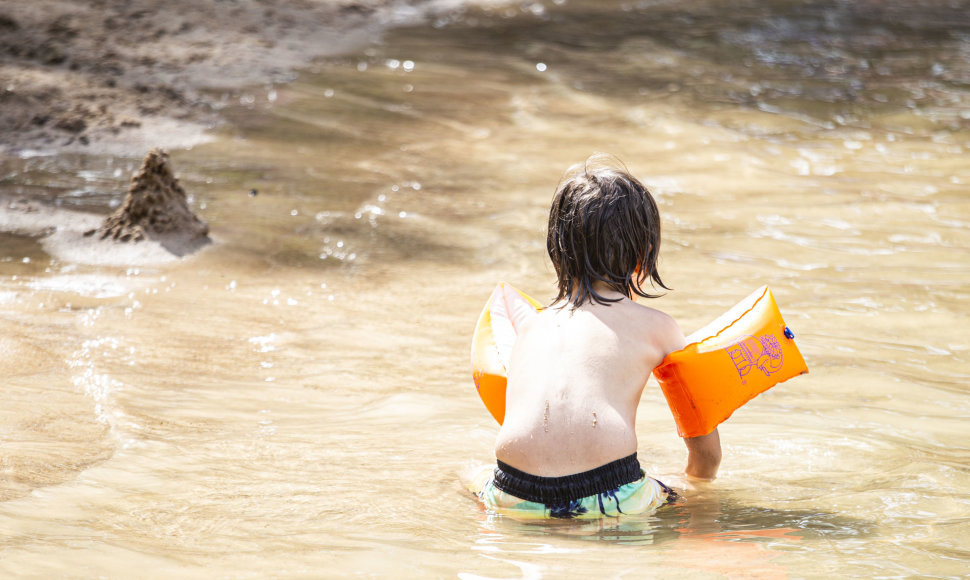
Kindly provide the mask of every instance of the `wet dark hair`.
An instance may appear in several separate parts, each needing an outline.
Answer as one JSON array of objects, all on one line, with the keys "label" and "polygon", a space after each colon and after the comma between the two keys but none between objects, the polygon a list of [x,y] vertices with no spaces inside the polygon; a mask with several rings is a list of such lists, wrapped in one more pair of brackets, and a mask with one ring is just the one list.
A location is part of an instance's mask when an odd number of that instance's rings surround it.
[{"label": "wet dark hair", "polygon": [[594,282],[601,281],[626,296],[658,297],[643,291],[640,287],[648,278],[653,285],[666,289],[656,269],[661,236],[659,211],[651,194],[615,157],[595,154],[583,163],[570,167],[559,184],[550,209],[547,238],[547,249],[558,278],[558,294],[553,304],[564,300],[575,308],[590,301],[607,305],[621,299],[604,297],[593,289]]}]

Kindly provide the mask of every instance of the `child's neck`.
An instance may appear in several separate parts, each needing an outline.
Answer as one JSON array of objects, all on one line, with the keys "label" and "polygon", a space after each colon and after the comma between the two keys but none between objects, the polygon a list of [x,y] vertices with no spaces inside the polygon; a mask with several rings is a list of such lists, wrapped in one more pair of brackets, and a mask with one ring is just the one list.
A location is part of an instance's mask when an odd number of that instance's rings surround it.
[{"label": "child's neck", "polygon": [[631,297],[616,290],[616,289],[601,281],[598,281],[593,283],[593,290],[598,294],[606,298],[626,298],[630,299]]}]

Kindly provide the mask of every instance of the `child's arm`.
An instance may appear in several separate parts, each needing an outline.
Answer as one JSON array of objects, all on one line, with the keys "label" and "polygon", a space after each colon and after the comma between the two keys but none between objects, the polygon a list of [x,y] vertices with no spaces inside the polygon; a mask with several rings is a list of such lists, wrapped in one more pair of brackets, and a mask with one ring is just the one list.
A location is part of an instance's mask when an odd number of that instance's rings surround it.
[{"label": "child's arm", "polygon": [[685,473],[689,478],[711,480],[715,478],[721,459],[721,449],[718,430],[715,428],[712,432],[706,435],[690,438],[683,438],[688,450],[688,461]]},{"label": "child's arm", "polygon": [[[688,449],[688,461],[685,472],[689,479],[712,481],[715,477],[721,460],[721,449],[718,430],[715,428],[711,433],[701,436],[683,439]],[[667,327],[660,331],[665,341],[665,354],[684,348],[686,340],[681,330],[673,318],[665,315],[664,319],[668,322]]]}]

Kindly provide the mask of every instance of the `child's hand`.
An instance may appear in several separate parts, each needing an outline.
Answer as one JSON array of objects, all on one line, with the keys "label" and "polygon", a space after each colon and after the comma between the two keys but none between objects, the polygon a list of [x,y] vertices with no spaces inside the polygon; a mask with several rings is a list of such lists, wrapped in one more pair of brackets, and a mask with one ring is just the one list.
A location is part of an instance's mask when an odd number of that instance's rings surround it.
[{"label": "child's hand", "polygon": [[715,428],[710,434],[691,438],[683,438],[688,450],[688,462],[685,473],[689,481],[714,481],[721,459],[721,449],[718,430]]}]

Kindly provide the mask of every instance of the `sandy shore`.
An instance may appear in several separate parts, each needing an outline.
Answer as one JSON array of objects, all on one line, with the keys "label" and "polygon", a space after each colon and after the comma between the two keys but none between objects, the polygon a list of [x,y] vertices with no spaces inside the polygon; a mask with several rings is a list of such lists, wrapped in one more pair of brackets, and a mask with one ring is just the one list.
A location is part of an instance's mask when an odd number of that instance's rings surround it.
[{"label": "sandy shore", "polygon": [[[507,0],[166,0],[36,0],[0,4],[0,156],[49,155],[72,152],[139,157],[151,148],[178,149],[205,141],[209,131],[220,123],[220,103],[247,87],[285,83],[294,79],[298,69],[317,58],[342,54],[374,40],[387,28],[454,16],[469,7],[499,7],[511,3]],[[48,205],[44,200],[5,196],[0,189],[0,232],[39,240],[47,253],[67,262],[99,264],[158,263],[178,258],[155,240],[127,244],[83,235],[102,225],[103,217]],[[185,230],[186,241],[194,234]]]},{"label": "sandy shore", "polygon": [[242,87],[291,81],[296,69],[316,58],[342,53],[373,39],[387,28],[453,14],[469,5],[499,5],[509,3],[497,0],[173,0],[158,2],[153,0],[36,0],[0,3],[0,143],[0,153],[77,151],[137,155],[152,147],[180,148],[203,140],[206,130],[220,123],[218,111],[222,96]]}]

